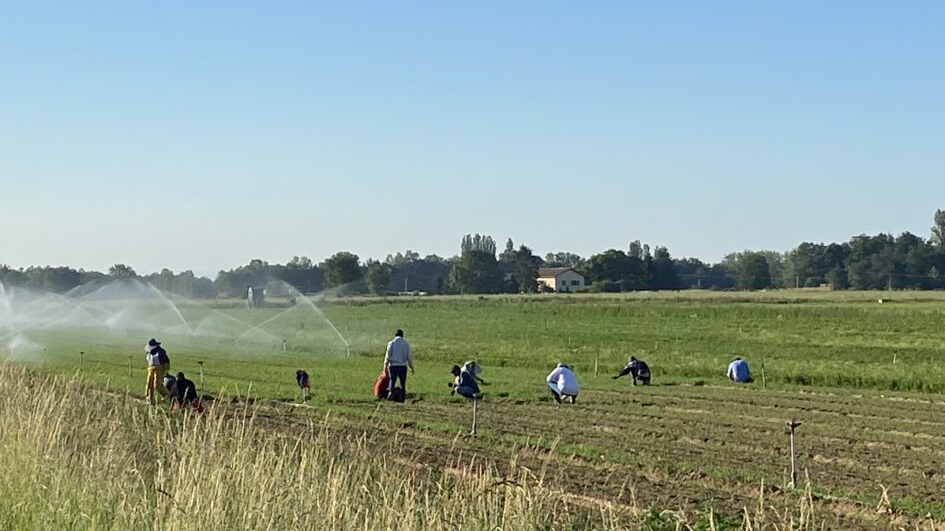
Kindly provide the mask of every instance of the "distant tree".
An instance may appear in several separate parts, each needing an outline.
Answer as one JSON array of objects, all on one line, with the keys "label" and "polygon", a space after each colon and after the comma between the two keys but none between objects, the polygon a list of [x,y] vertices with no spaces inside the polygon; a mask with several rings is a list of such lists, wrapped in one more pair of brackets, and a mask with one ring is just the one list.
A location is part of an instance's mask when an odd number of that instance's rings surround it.
[{"label": "distant tree", "polygon": [[6,286],[10,287],[15,286],[23,286],[26,282],[26,276],[22,270],[18,269],[13,269],[6,265],[0,265],[0,282]]},{"label": "distant tree", "polygon": [[538,263],[530,248],[522,244],[514,254],[512,277],[512,282],[517,292],[524,293],[533,293],[537,292],[538,288],[537,278],[538,274]]},{"label": "distant tree", "polygon": [[86,271],[80,268],[79,273],[79,284],[81,285],[93,282],[103,281],[108,277],[105,274],[98,271]]},{"label": "distant tree", "polygon": [[547,253],[544,259],[544,266],[549,267],[568,267],[579,271],[585,265],[585,259],[576,254],[568,252],[558,252],[556,253]]},{"label": "distant tree", "polygon": [[328,287],[335,287],[349,284],[361,279],[362,274],[358,256],[349,252],[342,251],[325,260],[323,267],[325,274],[325,282]]},{"label": "distant tree", "polygon": [[447,284],[451,291],[462,294],[479,293],[498,293],[503,291],[503,276],[500,270],[495,254],[495,244],[491,237],[476,235],[474,236],[465,235],[461,244],[461,254],[453,263],[448,275]]},{"label": "distant tree", "polygon": [[117,263],[110,267],[108,272],[108,276],[114,279],[129,279],[136,278],[137,276],[136,272],[130,267],[124,264]]},{"label": "distant tree", "polygon": [[653,259],[649,268],[650,288],[656,290],[670,290],[679,289],[679,278],[676,271],[675,264],[667,248],[659,246],[657,246],[654,251]]},{"label": "distant tree", "polygon": [[937,209],[933,217],[934,226],[931,228],[932,236],[931,240],[934,245],[938,247],[945,247],[945,211],[940,210]]},{"label": "distant tree", "polygon": [[582,271],[591,282],[611,282],[619,284],[619,289],[623,291],[643,290],[649,288],[649,276],[645,261],[639,258],[629,256],[621,250],[610,249],[604,252],[594,255],[587,259],[583,266]]},{"label": "distant tree", "polygon": [[78,271],[68,267],[30,267],[24,271],[25,282],[25,286],[33,289],[53,292],[56,293],[64,293],[79,285],[80,279],[80,275]]},{"label": "distant tree", "polygon": [[771,276],[768,262],[764,254],[748,251],[746,251],[739,257],[736,263],[736,268],[737,288],[745,290],[755,290],[767,288],[771,286]]},{"label": "distant tree", "polygon": [[370,292],[376,295],[381,295],[386,293],[390,281],[391,273],[391,266],[377,261],[369,260],[367,265],[366,278]]},{"label": "distant tree", "polygon": [[496,245],[491,236],[475,234],[476,235],[471,236],[467,234],[462,240],[461,249],[463,251],[477,251],[490,254],[494,257],[496,253]]},{"label": "distant tree", "polygon": [[449,274],[448,283],[452,291],[463,294],[484,293],[498,293],[503,291],[503,276],[499,270],[498,263],[494,255],[483,251],[469,250],[463,252],[453,265]]}]

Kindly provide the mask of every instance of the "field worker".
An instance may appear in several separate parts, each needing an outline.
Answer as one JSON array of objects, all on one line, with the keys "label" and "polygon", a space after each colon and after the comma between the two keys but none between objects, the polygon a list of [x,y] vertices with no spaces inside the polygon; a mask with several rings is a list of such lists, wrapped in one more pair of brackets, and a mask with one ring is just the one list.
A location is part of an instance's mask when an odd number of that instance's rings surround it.
[{"label": "field worker", "polygon": [[751,378],[749,368],[747,362],[740,357],[736,357],[729,365],[727,371],[727,375],[729,379],[737,383],[751,383]]},{"label": "field worker", "polygon": [[628,361],[627,364],[618,375],[612,377],[613,379],[617,379],[628,374],[632,375],[632,382],[635,387],[638,380],[644,385],[649,385],[651,377],[648,365],[643,361],[631,356]]},{"label": "field worker", "polygon": [[481,365],[477,361],[473,360],[469,360],[464,363],[459,369],[463,372],[468,373],[479,383],[487,385],[489,384],[479,377],[482,371]]},{"label": "field worker", "polygon": [[146,386],[146,397],[151,404],[155,403],[155,390],[166,397],[171,396],[163,384],[163,378],[169,368],[169,358],[166,351],[161,347],[159,342],[152,338],[148,342],[145,348],[147,352],[148,374]]},{"label": "field worker", "polygon": [[178,372],[176,379],[176,402],[180,407],[189,406],[194,410],[201,413],[203,409],[199,400],[194,382],[186,378],[183,372]]},{"label": "field worker", "polygon": [[451,372],[455,378],[453,382],[447,385],[452,389],[451,394],[456,393],[466,398],[477,399],[481,397],[480,389],[471,371],[463,371],[459,365],[453,365]]},{"label": "field worker", "polygon": [[165,374],[163,378],[163,385],[168,392],[171,397],[176,396],[176,380],[173,376],[169,374]]},{"label": "field worker", "polygon": [[395,333],[394,338],[388,343],[384,360],[384,367],[388,374],[389,379],[388,386],[388,398],[392,400],[399,396],[394,394],[397,380],[400,380],[400,386],[403,395],[406,395],[406,380],[408,366],[412,373],[414,370],[411,349],[409,344],[404,338],[404,332],[399,329]]},{"label": "field worker", "polygon": [[299,368],[296,373],[296,378],[297,384],[301,389],[306,390],[310,388],[309,380],[309,376],[307,372]]},{"label": "field worker", "polygon": [[553,371],[546,378],[547,383],[556,401],[560,404],[563,397],[570,397],[572,405],[576,400],[579,391],[579,386],[576,377],[567,364],[559,363]]}]

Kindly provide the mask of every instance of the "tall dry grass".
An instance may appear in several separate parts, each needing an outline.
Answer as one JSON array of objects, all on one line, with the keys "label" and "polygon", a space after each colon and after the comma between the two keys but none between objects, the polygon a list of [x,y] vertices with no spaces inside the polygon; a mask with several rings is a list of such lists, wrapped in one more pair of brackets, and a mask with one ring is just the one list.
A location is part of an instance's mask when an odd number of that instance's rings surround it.
[{"label": "tall dry grass", "polygon": [[818,529],[812,505],[801,499],[797,510],[781,513],[756,509],[723,521],[709,510],[694,515],[584,500],[556,488],[554,470],[534,471],[510,463],[504,475],[458,456],[448,467],[414,466],[394,447],[367,443],[364,435],[337,433],[328,422],[314,422],[292,436],[256,424],[253,409],[228,406],[211,407],[205,415],[170,414],[162,407],[149,408],[136,399],[85,388],[79,381],[34,374],[19,368],[0,365],[0,518],[1,530],[285,530],[385,529],[396,530],[643,529]]}]

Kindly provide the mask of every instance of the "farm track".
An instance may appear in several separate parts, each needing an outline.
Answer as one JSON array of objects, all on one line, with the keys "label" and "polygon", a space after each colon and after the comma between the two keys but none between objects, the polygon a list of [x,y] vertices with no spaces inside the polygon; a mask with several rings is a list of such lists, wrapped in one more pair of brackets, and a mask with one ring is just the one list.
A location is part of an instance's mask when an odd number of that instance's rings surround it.
[{"label": "farm track", "polygon": [[[798,432],[798,458],[803,477],[809,477],[818,515],[837,529],[885,529],[918,525],[929,511],[939,519],[945,512],[945,471],[940,463],[945,453],[945,416],[936,403],[820,393],[766,392],[719,387],[649,388],[622,392],[588,391],[576,405],[497,400],[481,403],[479,436],[465,437],[471,409],[463,403],[339,404],[327,407],[330,424],[347,433],[367,432],[373,441],[396,437],[402,449],[399,458],[420,466],[454,468],[458,460],[474,460],[507,474],[513,463],[545,477],[545,484],[577,498],[608,507],[713,508],[734,513],[758,506],[759,488],[766,484],[766,503],[781,511],[797,503],[799,497],[783,488],[788,480],[787,421],[793,418],[804,422]],[[264,407],[258,414],[259,422],[293,434],[323,420],[327,409]],[[891,506],[877,510],[885,487]]]}]

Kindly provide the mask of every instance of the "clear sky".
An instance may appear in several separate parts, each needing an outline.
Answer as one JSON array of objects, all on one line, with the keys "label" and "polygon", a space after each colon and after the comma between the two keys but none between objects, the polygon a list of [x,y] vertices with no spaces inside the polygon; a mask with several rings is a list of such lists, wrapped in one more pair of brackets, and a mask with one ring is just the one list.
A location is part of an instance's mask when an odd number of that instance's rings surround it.
[{"label": "clear sky", "polygon": [[502,246],[508,236],[540,253],[568,250],[585,256],[639,240],[711,262],[743,249],[787,251],[803,241],[845,241],[855,234],[911,231],[927,239],[935,209],[945,207],[945,2],[833,1],[600,2],[548,1],[384,1],[380,2],[76,1],[3,2],[0,12],[0,260],[10,266],[57,265],[102,270],[119,261],[145,274],[165,267],[211,275],[257,258],[282,263],[299,254],[320,261],[341,249],[379,259],[403,249],[453,256],[464,233],[488,233]]}]

